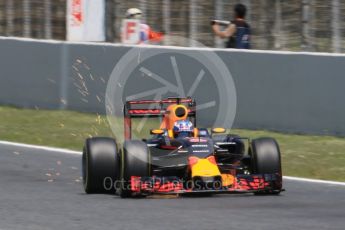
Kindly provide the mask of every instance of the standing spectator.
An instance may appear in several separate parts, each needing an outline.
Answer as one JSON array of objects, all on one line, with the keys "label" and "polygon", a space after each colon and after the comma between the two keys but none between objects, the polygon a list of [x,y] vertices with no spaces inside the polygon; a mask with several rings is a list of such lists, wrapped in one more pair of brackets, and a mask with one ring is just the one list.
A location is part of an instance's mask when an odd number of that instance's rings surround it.
[{"label": "standing spectator", "polygon": [[246,9],[245,5],[241,4],[236,4],[234,8],[235,19],[229,23],[229,24],[225,30],[221,32],[219,24],[216,21],[212,26],[212,28],[215,34],[221,38],[228,38],[228,41],[226,43],[226,48],[249,49],[250,49],[250,28],[249,24],[245,21]]},{"label": "standing spectator", "polygon": [[[163,36],[163,33],[159,32],[156,32],[151,29],[149,25],[142,23],[140,25],[140,39],[141,43],[145,43],[149,41],[157,42],[161,40]],[[126,18],[129,19],[134,19],[141,20],[142,12],[140,9],[135,8],[131,8],[127,10],[126,14]]]}]

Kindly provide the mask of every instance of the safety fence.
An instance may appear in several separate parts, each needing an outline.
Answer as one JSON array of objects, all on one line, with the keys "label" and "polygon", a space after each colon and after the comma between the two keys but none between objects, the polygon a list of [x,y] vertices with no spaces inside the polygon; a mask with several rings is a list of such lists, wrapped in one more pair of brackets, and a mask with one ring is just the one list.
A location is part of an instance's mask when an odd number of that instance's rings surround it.
[{"label": "safety fence", "polygon": [[[233,16],[232,7],[239,2],[244,3],[248,8],[248,20],[252,27],[253,37],[252,35],[253,48],[267,50],[317,51],[321,52],[344,52],[345,48],[344,38],[345,28],[345,2],[338,0],[325,1],[321,0],[292,0],[288,1],[278,0],[262,0],[258,1],[242,0],[238,1],[218,0],[149,0],[105,0],[106,9],[105,13],[106,41],[111,42],[119,42],[121,21],[124,17],[126,10],[131,7],[136,7],[142,10],[144,16],[143,20],[156,30],[163,31],[168,35],[186,37],[196,40],[210,47],[223,47],[223,41],[214,37],[210,27],[210,19],[214,18],[230,20]],[[0,0],[0,36],[12,36],[64,40],[66,36],[66,0]],[[195,44],[181,43],[182,46],[192,46]],[[165,45],[169,45],[169,41],[165,41]]]}]

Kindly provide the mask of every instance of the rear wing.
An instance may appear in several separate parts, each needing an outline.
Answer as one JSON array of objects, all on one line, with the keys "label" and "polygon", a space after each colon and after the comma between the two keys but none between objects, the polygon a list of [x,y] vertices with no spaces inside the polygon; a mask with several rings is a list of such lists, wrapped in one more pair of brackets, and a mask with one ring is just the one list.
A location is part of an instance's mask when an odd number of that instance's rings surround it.
[{"label": "rear wing", "polygon": [[174,98],[170,97],[162,100],[139,100],[127,101],[124,106],[124,131],[125,139],[131,139],[132,128],[132,124],[131,119],[133,118],[150,117],[164,117],[164,114],[166,114],[166,109],[169,105],[174,104],[181,104],[186,106],[188,111],[188,116],[192,122],[196,125],[196,104],[195,100],[189,97],[185,98]]}]

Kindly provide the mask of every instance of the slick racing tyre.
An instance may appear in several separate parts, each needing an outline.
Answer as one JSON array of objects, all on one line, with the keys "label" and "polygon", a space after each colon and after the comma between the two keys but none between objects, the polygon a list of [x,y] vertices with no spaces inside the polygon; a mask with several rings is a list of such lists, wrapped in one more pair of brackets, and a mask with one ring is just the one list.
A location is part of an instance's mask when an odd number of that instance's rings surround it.
[{"label": "slick racing tyre", "polygon": [[85,143],[83,150],[82,159],[82,170],[83,184],[85,192],[89,194],[96,193],[115,193],[115,186],[116,182],[119,178],[120,160],[117,146],[115,140],[111,138],[101,137],[95,137],[93,138],[88,138]]},{"label": "slick racing tyre", "polygon": [[145,142],[138,140],[132,140],[130,141],[125,141],[123,148],[122,155],[121,159],[122,159],[121,177],[120,196],[124,198],[132,197],[131,184],[130,185],[131,177],[133,176],[146,177],[150,176],[150,165],[151,159],[149,150]]},{"label": "slick racing tyre", "polygon": [[274,184],[273,190],[259,192],[255,193],[256,195],[267,194],[280,194],[282,187],[282,183],[281,160],[281,156],[280,152],[279,147],[275,139],[271,138],[260,138],[252,140],[250,152],[252,160],[252,174],[273,174],[277,176],[277,180]]}]

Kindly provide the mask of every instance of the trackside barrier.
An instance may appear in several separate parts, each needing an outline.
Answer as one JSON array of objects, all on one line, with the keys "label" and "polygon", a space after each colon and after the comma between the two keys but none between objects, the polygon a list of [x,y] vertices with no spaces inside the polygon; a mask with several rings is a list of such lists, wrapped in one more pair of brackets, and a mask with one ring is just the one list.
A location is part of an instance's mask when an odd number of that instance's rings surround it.
[{"label": "trackside barrier", "polygon": [[[222,60],[230,72],[234,81],[237,95],[237,110],[234,127],[254,129],[263,129],[299,133],[345,135],[345,102],[344,97],[345,75],[345,55],[337,54],[255,51],[162,47],[139,47],[143,51],[153,49],[168,53],[171,61],[174,57],[198,53],[205,54],[212,52],[216,53]],[[132,47],[113,44],[93,43],[71,43],[51,41],[40,41],[28,39],[4,38],[0,39],[0,75],[0,104],[31,108],[65,109],[88,112],[105,113],[105,93],[108,80],[115,66]],[[144,70],[139,67],[128,73],[136,77],[128,79],[129,85],[124,92],[123,99],[135,93],[135,87],[145,88],[149,89],[155,85],[148,81],[144,81],[138,86],[135,79],[143,75]],[[193,97],[200,101],[204,101],[209,97],[225,97],[212,92],[218,88],[210,88],[213,80],[200,81]],[[201,67],[191,60],[185,68],[180,69],[182,79],[188,83],[197,77]],[[168,67],[163,58],[154,59],[155,64],[162,67],[155,71],[163,71],[162,78],[169,81],[176,78],[173,68]],[[200,126],[211,124],[209,112],[200,111],[197,118]],[[218,76],[213,76],[215,81],[219,81]],[[158,84],[154,87],[162,87]],[[176,58],[177,62],[181,59]],[[205,75],[210,74],[206,71]]]}]

